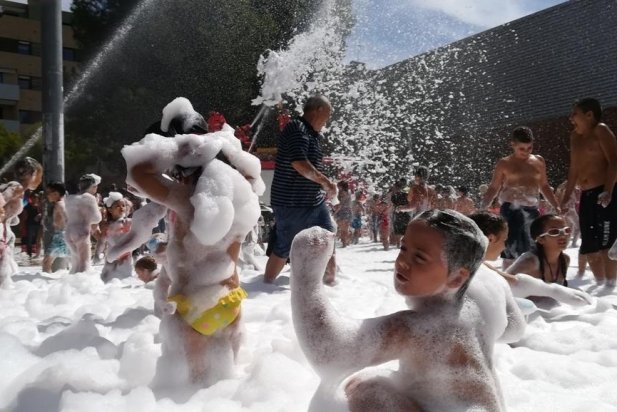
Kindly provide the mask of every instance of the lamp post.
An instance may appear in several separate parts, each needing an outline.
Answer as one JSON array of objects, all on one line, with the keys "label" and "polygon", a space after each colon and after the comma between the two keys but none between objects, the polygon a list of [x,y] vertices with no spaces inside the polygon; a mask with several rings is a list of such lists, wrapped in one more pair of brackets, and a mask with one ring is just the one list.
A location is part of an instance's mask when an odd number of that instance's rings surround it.
[{"label": "lamp post", "polygon": [[61,0],[40,0],[41,20],[42,66],[42,123],[44,147],[43,155],[44,175],[45,181],[64,181],[64,119],[63,108],[63,74],[62,19]]}]

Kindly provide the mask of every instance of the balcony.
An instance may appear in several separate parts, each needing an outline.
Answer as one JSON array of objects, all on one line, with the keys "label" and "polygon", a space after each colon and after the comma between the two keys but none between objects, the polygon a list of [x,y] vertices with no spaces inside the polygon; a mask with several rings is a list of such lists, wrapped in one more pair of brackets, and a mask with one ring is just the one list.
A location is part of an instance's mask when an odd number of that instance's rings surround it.
[{"label": "balcony", "polygon": [[20,98],[20,90],[18,85],[2,83],[0,83],[0,100],[7,101],[12,101],[17,102]]},{"label": "balcony", "polygon": [[19,133],[20,131],[20,125],[19,121],[13,120],[0,119],[0,123],[9,131],[15,133]]}]

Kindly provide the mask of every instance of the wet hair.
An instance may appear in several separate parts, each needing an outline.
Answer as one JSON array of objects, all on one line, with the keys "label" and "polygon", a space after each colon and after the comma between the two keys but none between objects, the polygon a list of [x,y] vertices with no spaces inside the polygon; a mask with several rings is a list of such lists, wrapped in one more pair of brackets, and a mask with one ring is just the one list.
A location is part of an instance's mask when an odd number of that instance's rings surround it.
[{"label": "wet hair", "polygon": [[42,172],[43,168],[41,164],[36,160],[30,157],[26,157],[16,162],[13,168],[14,176],[16,180],[20,181],[25,178],[32,175],[37,171]]},{"label": "wet hair", "polygon": [[444,236],[444,254],[447,260],[448,272],[449,275],[454,273],[463,267],[469,271],[469,277],[456,293],[457,299],[461,299],[465,293],[473,276],[483,261],[484,256],[488,243],[487,239],[474,221],[460,213],[449,209],[443,210],[434,209],[422,213],[413,220],[423,220],[428,226],[437,230]]},{"label": "wet hair", "polygon": [[429,176],[429,170],[427,167],[423,166],[419,166],[415,169],[414,176],[417,177],[418,177],[424,180],[427,180]]},{"label": "wet hair", "polygon": [[469,193],[469,188],[466,186],[460,186],[456,189],[460,192],[465,196],[467,196]]},{"label": "wet hair", "polygon": [[100,183],[100,177],[94,174],[90,173],[91,174],[86,174],[81,176],[79,180],[78,187],[79,192],[83,193],[91,187]]},{"label": "wet hair", "polygon": [[482,212],[477,212],[470,215],[469,218],[475,222],[480,229],[484,234],[486,236],[492,235],[497,236],[504,231],[508,227],[506,220],[501,216],[490,212],[484,211],[480,211]]},{"label": "wet hair", "polygon": [[603,111],[600,103],[597,99],[591,98],[583,98],[574,102],[573,106],[580,109],[584,113],[592,112],[594,116],[594,119],[598,122],[602,121]]},{"label": "wet hair", "polygon": [[66,187],[64,183],[62,182],[51,182],[46,184],[46,188],[51,191],[60,194],[60,196],[64,196],[66,193]]},{"label": "wet hair", "polygon": [[157,268],[157,264],[155,260],[152,256],[143,256],[135,262],[135,266],[134,264],[135,269],[143,269],[147,270],[151,272],[155,271]]},{"label": "wet hair", "polygon": [[[562,219],[561,217],[554,214],[546,214],[537,218],[531,223],[530,230],[530,234],[534,242],[531,252],[536,255],[539,261],[539,269],[544,281],[544,267],[546,259],[546,256],[543,245],[537,241],[540,235],[544,233],[546,229],[546,224],[552,219],[558,218]],[[565,255],[562,250],[558,258],[558,264],[557,273],[563,274],[565,280],[567,269],[567,264]]]},{"label": "wet hair", "polygon": [[534,138],[533,133],[529,127],[523,126],[519,126],[512,131],[511,138],[512,141],[518,143],[534,143]]},{"label": "wet hair", "polygon": [[321,108],[327,108],[331,109],[332,107],[330,101],[325,97],[320,95],[316,95],[308,98],[303,107],[303,112],[306,113],[316,111]]}]

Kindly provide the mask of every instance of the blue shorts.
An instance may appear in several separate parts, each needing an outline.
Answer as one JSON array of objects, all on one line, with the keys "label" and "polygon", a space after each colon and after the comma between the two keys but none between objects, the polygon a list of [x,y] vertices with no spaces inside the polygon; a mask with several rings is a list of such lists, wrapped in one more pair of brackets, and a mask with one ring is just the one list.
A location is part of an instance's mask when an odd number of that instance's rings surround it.
[{"label": "blue shorts", "polygon": [[301,231],[310,227],[319,226],[331,232],[336,232],[328,209],[325,203],[312,207],[291,207],[277,206],[273,207],[276,227],[276,238],[272,250],[275,255],[281,258],[288,258],[293,238]]},{"label": "blue shorts", "polygon": [[532,249],[534,242],[531,238],[530,231],[530,226],[533,221],[540,216],[538,208],[529,206],[518,206],[508,202],[502,204],[500,211],[501,216],[507,221],[508,227],[508,237],[505,243],[505,248],[501,255],[501,258],[513,260]]}]

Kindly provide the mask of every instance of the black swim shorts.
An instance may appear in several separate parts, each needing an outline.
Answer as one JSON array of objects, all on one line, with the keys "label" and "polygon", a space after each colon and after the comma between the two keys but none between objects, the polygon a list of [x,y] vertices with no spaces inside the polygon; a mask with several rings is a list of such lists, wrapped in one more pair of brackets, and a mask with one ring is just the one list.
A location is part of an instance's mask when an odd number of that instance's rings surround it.
[{"label": "black swim shorts", "polygon": [[612,199],[607,208],[605,208],[598,204],[598,197],[604,190],[602,186],[587,190],[581,191],[579,217],[581,236],[581,244],[579,252],[581,254],[593,253],[610,248],[617,238],[617,184],[612,195]]}]

